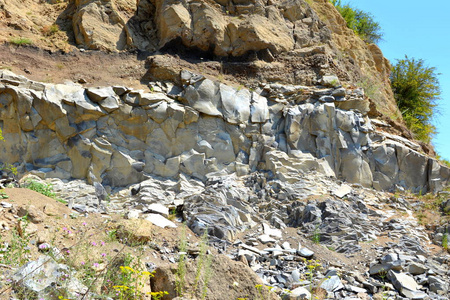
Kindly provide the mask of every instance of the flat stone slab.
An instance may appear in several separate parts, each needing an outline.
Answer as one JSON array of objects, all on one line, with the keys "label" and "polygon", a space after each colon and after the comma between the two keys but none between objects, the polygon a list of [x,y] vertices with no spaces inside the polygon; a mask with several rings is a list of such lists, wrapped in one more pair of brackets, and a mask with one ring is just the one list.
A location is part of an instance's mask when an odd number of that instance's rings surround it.
[{"label": "flat stone slab", "polygon": [[352,189],[349,185],[343,184],[340,187],[333,191],[333,194],[339,198],[343,198],[344,197],[350,193],[351,193]]},{"label": "flat stone slab", "polygon": [[172,228],[176,228],[177,226],[171,221],[167,219],[163,216],[159,214],[155,214],[151,213],[144,219],[149,221],[154,225],[163,228],[167,227]]},{"label": "flat stone slab", "polygon": [[258,239],[260,242],[264,244],[269,243],[275,243],[276,241],[275,239],[266,234],[264,234],[260,236],[259,235]]},{"label": "flat stone slab", "polygon": [[159,214],[164,216],[168,216],[169,214],[169,209],[165,206],[161,204],[157,203],[152,203],[154,204],[150,204],[147,208],[149,212]]},{"label": "flat stone slab", "polygon": [[274,237],[278,238],[282,238],[282,233],[280,229],[275,229],[271,228],[268,224],[263,223],[263,228],[264,234]]}]

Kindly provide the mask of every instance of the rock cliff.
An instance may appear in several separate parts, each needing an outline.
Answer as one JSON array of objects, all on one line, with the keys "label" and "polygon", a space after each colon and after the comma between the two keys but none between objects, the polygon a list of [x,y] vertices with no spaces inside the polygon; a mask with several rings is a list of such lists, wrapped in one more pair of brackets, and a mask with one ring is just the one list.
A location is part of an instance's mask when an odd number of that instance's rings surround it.
[{"label": "rock cliff", "polygon": [[[241,78],[244,83],[253,80],[257,82],[275,82],[306,85],[316,85],[323,75],[337,75],[342,82],[364,86],[379,112],[392,116],[400,116],[388,84],[389,64],[376,45],[367,45],[345,26],[345,22],[333,6],[326,0],[307,1],[303,0],[212,0],[190,1],[148,0],[86,0],[52,1],[38,5],[31,0],[19,3],[14,1],[0,2],[5,18],[0,22],[7,36],[28,33],[40,47],[69,51],[74,48],[63,39],[84,49],[114,51],[137,49],[151,54],[160,51],[181,55],[186,52],[198,58],[222,62],[233,61],[246,62],[245,78]],[[50,35],[47,28],[55,23],[61,30]],[[38,14],[31,14],[22,8],[24,4]]]},{"label": "rock cliff", "polygon": [[2,131],[7,143],[1,143],[2,162],[16,164],[20,173],[30,171],[45,178],[82,179],[113,187],[135,184],[153,176],[176,178],[182,174],[204,181],[215,176],[235,173],[240,176],[259,170],[289,182],[295,182],[299,175],[312,170],[353,183],[382,190],[394,190],[397,186],[416,192],[439,191],[449,180],[450,170],[420,152],[420,145],[385,132],[379,128],[389,125],[368,118],[369,102],[362,89],[347,89],[340,87],[336,77],[325,76],[321,79],[323,86],[314,87],[274,84],[263,84],[254,91],[241,87],[235,88],[187,71],[182,71],[173,82],[182,82],[180,86],[167,82],[156,82],[150,93],[121,86],[86,88],[76,84],[45,84],[32,81],[5,70],[0,73],[0,96]]},{"label": "rock cliff", "polygon": [[[444,189],[450,181],[450,169],[431,157],[427,145],[417,143],[403,125],[389,85],[389,64],[376,45],[368,45],[347,28],[344,20],[328,0],[0,0],[0,42],[11,41],[0,46],[0,129],[5,140],[0,142],[0,166],[7,165],[0,174],[0,295],[11,298],[79,299],[117,297],[122,283],[108,275],[121,272],[126,259],[137,259],[135,274],[156,273],[142,282],[139,292],[166,291],[162,299],[184,299],[187,295],[210,299],[356,299],[382,298],[447,299],[450,256],[443,254],[448,242],[450,199]],[[34,183],[52,199],[21,188],[2,188],[6,184],[30,188]],[[33,46],[23,47],[13,37],[27,38]],[[201,242],[194,234],[206,236]],[[185,292],[179,285],[186,280]]]}]

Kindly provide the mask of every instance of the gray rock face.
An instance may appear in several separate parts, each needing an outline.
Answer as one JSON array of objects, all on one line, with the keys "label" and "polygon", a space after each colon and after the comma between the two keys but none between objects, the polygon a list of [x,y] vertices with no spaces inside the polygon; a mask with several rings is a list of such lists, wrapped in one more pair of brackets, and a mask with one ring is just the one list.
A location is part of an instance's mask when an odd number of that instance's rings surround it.
[{"label": "gray rock face", "polygon": [[[5,85],[0,91],[2,109],[0,115],[6,142],[0,144],[3,161],[17,165],[20,173],[31,171],[45,178],[58,177],[62,179],[85,179],[113,187],[131,185],[152,176],[176,178],[182,173],[206,182],[209,177],[235,173],[241,176],[259,170],[272,172],[279,180],[293,184],[305,173],[316,170],[326,175],[370,187],[387,190],[400,186],[417,192],[440,189],[450,178],[449,169],[419,153],[415,144],[400,138],[375,131],[365,113],[350,103],[344,110],[341,104],[356,99],[364,100],[364,94],[353,91],[344,92],[341,88],[318,89],[310,88],[312,94],[299,103],[296,99],[302,87],[275,85],[264,85],[259,94],[244,88],[234,88],[186,71],[181,72],[182,87],[176,96],[165,91],[149,93],[116,87],[91,88],[85,89],[77,85],[40,85],[2,69],[0,79]],[[325,95],[335,99],[323,104],[319,99]],[[335,190],[341,196],[348,195],[346,190]],[[21,86],[9,85],[13,82],[23,82]]]}]

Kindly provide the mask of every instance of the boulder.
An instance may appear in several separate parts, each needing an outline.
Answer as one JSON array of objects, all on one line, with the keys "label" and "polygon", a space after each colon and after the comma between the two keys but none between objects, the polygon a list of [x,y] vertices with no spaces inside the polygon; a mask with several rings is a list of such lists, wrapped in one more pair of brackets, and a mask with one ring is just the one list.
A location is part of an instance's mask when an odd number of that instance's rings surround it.
[{"label": "boulder", "polygon": [[[89,290],[76,278],[74,270],[72,270],[66,265],[57,263],[52,257],[43,255],[36,260],[28,262],[17,270],[12,277],[15,289],[35,299],[44,298],[48,299],[55,298],[59,295],[64,294],[71,298],[76,298],[81,294],[86,294]],[[58,284],[63,281],[65,281],[65,285]]]},{"label": "boulder", "polygon": [[[108,0],[75,0],[76,10],[73,16],[72,21],[75,38],[77,44],[87,49],[98,50],[107,50],[112,51],[123,50],[132,47],[132,41],[127,28],[125,24],[125,20],[119,12],[114,1]],[[132,8],[131,3],[127,3]]]}]

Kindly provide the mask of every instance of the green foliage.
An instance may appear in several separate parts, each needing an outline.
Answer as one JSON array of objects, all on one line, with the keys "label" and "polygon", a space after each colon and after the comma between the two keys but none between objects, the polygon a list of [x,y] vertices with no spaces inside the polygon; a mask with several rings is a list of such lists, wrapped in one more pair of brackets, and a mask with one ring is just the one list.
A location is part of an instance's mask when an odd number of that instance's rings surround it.
[{"label": "green foliage", "polygon": [[311,238],[314,243],[316,244],[320,244],[320,232],[319,225],[316,225],[316,226],[313,233]]},{"label": "green foliage", "polygon": [[35,180],[30,180],[26,181],[26,188],[30,189],[46,196],[51,198],[55,198],[55,193],[53,192],[53,188],[51,184],[49,184],[41,183]]},{"label": "green foliage", "polygon": [[1,191],[0,192],[0,199],[8,199],[9,197],[5,192]]},{"label": "green foliage", "polygon": [[381,40],[383,35],[381,31],[381,28],[378,22],[374,21],[373,16],[369,13],[363,11],[352,7],[348,4],[343,5],[341,0],[330,0],[345,20],[348,27],[351,29],[367,43],[377,43]]},{"label": "green foliage", "polygon": [[439,155],[436,155],[436,160],[437,158],[440,162],[448,167],[450,167],[450,161],[444,158]]},{"label": "green foliage", "polygon": [[432,137],[436,133],[436,129],[431,123],[433,115],[436,111],[437,102],[440,98],[441,92],[437,72],[435,68],[426,66],[424,61],[420,59],[408,58],[406,55],[405,58],[397,61],[393,66],[390,78],[392,88],[397,104],[408,127],[415,135],[416,139],[429,143]]},{"label": "green foliage", "polygon": [[[272,286],[268,286],[260,284],[258,284],[254,286],[257,289],[258,293],[258,300],[264,300],[269,298],[269,294],[273,288]],[[265,297],[268,296],[267,298]]]},{"label": "green foliage", "polygon": [[448,248],[448,233],[446,233],[448,232],[444,233],[442,241],[442,244],[443,248],[447,250]]},{"label": "green foliage", "polygon": [[11,237],[8,243],[4,243],[7,242],[2,240],[2,235],[0,235],[0,249],[7,245],[9,246],[6,249],[0,250],[0,264],[13,266],[18,267],[29,261],[28,260],[30,251],[30,234],[26,233],[26,229],[29,223],[26,217],[23,217],[18,223],[17,227],[11,232]]},{"label": "green foliage", "polygon": [[18,46],[31,45],[33,44],[31,40],[29,38],[15,37],[16,38],[11,38],[9,41],[10,43]]}]

